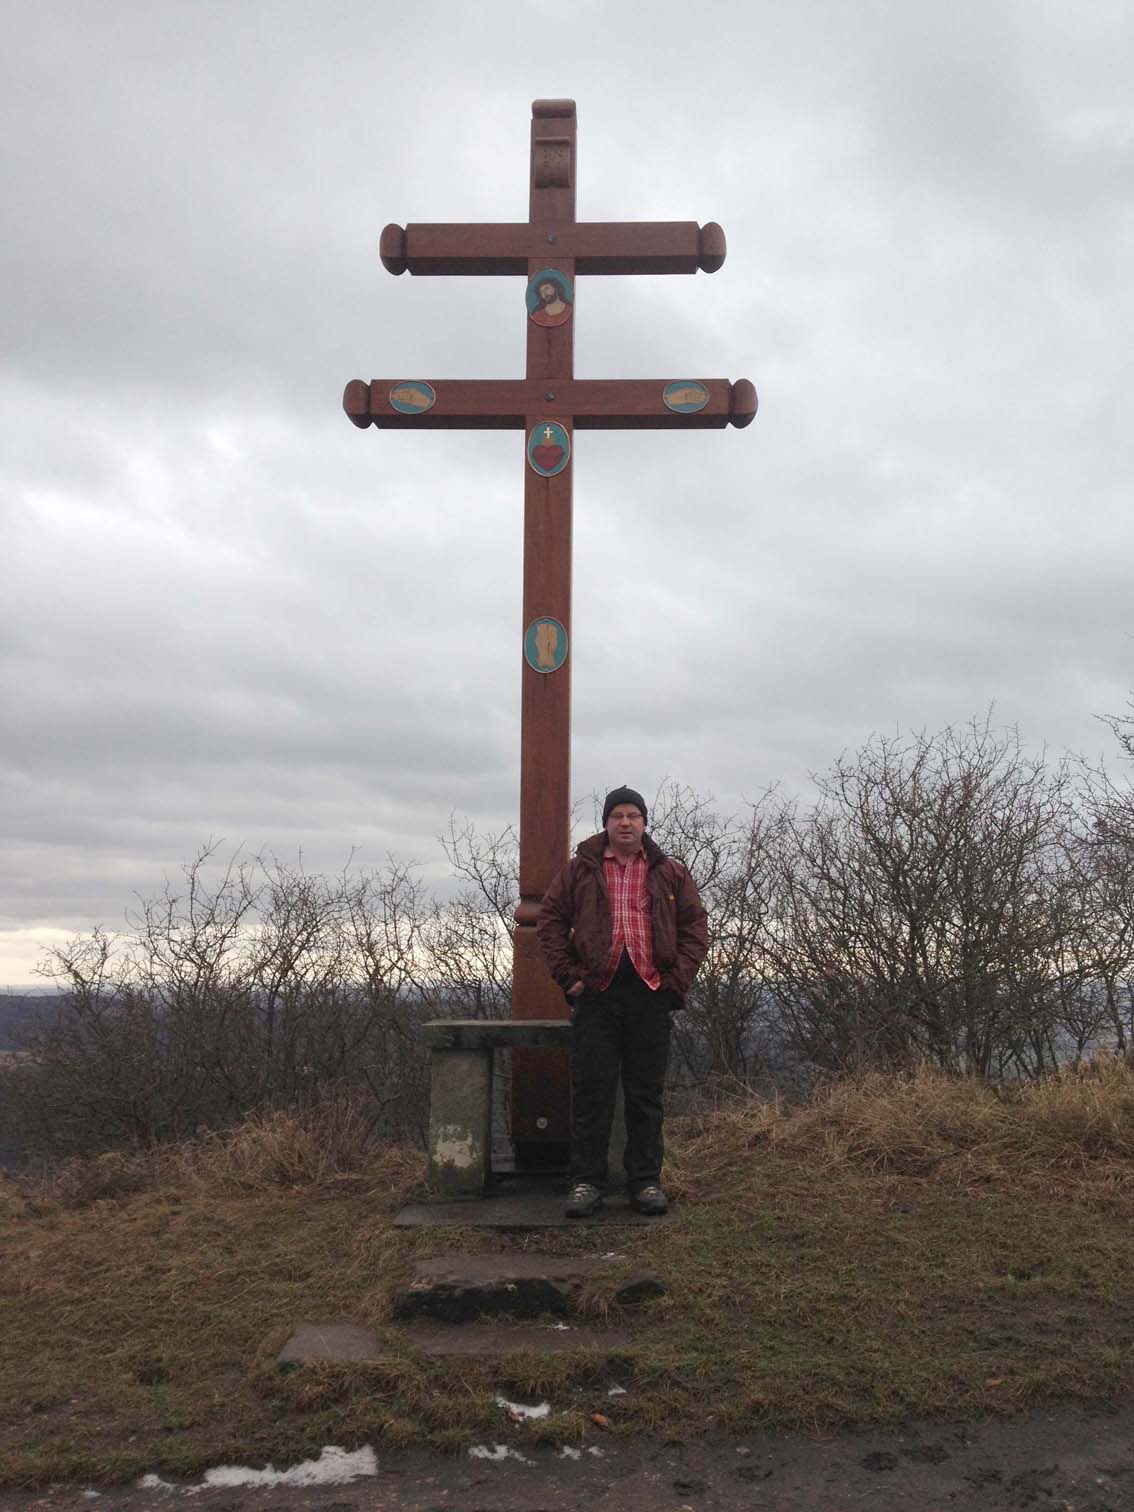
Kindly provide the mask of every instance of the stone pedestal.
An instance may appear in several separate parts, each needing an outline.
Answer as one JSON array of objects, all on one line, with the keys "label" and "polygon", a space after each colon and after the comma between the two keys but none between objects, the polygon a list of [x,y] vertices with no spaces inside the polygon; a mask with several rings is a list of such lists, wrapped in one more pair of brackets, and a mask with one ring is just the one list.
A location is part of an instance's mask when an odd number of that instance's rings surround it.
[{"label": "stone pedestal", "polygon": [[493,1054],[497,1049],[546,1048],[568,1049],[571,1024],[562,1020],[433,1020],[422,1027],[431,1055],[431,1083],[428,1175],[430,1182],[440,1197],[447,1200],[483,1197],[490,1176]]},{"label": "stone pedestal", "polygon": [[491,1110],[492,1050],[447,1051],[434,1049],[431,1055],[431,1086],[428,1179],[442,1199],[475,1198],[483,1196],[489,1170],[491,1146]]}]

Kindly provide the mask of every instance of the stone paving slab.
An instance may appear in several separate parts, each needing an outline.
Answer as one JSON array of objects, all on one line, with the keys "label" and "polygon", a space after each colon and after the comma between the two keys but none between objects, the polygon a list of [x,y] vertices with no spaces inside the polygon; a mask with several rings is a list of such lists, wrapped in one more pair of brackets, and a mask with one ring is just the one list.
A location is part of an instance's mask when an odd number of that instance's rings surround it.
[{"label": "stone paving slab", "polygon": [[481,1199],[414,1203],[406,1205],[394,1217],[393,1226],[405,1228],[463,1226],[518,1231],[552,1228],[604,1229],[629,1226],[672,1224],[678,1220],[679,1210],[672,1209],[663,1217],[648,1217],[631,1208],[624,1194],[608,1196],[599,1212],[586,1219],[567,1219],[563,1212],[565,1193],[519,1191],[514,1193],[496,1191]]},{"label": "stone paving slab", "polygon": [[329,1362],[341,1362],[373,1360],[390,1351],[384,1350],[379,1335],[369,1328],[346,1321],[324,1323],[310,1322],[299,1323],[277,1357],[277,1364],[282,1366]]},{"label": "stone paving slab", "polygon": [[460,1356],[493,1358],[519,1353],[556,1353],[581,1349],[603,1354],[623,1356],[634,1353],[630,1333],[622,1330],[561,1323],[547,1324],[480,1322],[449,1329],[442,1324],[416,1323],[398,1329],[400,1339],[430,1357]]}]

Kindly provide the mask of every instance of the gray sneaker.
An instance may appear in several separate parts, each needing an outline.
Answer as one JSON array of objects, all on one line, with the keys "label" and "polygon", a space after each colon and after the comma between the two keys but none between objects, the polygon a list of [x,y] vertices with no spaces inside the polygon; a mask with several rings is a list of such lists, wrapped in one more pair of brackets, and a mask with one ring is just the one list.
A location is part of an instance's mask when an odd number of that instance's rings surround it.
[{"label": "gray sneaker", "polygon": [[655,1183],[640,1188],[630,1194],[630,1205],[640,1213],[649,1216],[662,1216],[668,1211],[668,1200],[662,1188]]},{"label": "gray sneaker", "polygon": [[589,1183],[581,1182],[573,1185],[569,1192],[564,1211],[567,1218],[585,1218],[596,1212],[602,1207],[603,1201],[602,1193],[598,1187]]}]

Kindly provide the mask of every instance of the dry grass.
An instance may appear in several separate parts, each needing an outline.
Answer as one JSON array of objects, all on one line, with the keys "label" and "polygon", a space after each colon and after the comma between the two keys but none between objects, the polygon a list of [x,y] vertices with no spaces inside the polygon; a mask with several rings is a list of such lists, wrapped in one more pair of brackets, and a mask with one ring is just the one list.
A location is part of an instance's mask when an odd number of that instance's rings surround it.
[{"label": "dry grass", "polygon": [[[618,1233],[627,1268],[645,1265],[670,1278],[671,1293],[651,1307],[624,1358],[576,1354],[434,1363],[415,1354],[388,1321],[390,1295],[416,1253],[500,1248],[595,1252],[588,1227],[535,1234],[393,1229],[389,1219],[422,1175],[419,1154],[375,1148],[357,1109],[342,1103],[308,1115],[275,1114],[180,1150],[71,1166],[43,1187],[0,1185],[0,1463],[9,1482],[188,1474],[228,1458],[252,1462],[302,1458],[326,1443],[427,1443],[452,1450],[490,1435],[570,1442],[595,1433],[589,1413],[603,1411],[614,1433],[740,1432],[757,1424],[812,1428],[933,1413],[965,1415],[1016,1410],[1046,1399],[1134,1390],[1134,1072],[1107,1060],[1035,1085],[998,1088],[929,1073],[835,1083],[795,1110],[762,1100],[674,1123],[667,1182],[685,1201],[677,1220]],[[383,1355],[366,1364],[280,1373],[273,1356],[296,1321],[344,1317],[376,1327]],[[522,1431],[502,1422],[495,1394],[552,1401],[552,1416]],[[595,1316],[617,1311],[600,1287],[588,1301]],[[608,1399],[611,1379],[629,1389]]]},{"label": "dry grass", "polygon": [[681,1145],[672,1163],[672,1185],[687,1196],[707,1194],[764,1144],[809,1159],[824,1173],[848,1166],[881,1173],[933,1176],[962,1185],[995,1181],[1034,1182],[1082,1175],[1124,1186],[1134,1181],[1134,1073],[1120,1058],[1110,1056],[1029,1083],[1001,1084],[954,1076],[926,1067],[904,1075],[870,1073],[829,1083],[800,1108],[788,1109],[775,1100],[739,1100],[731,1109],[683,1122]]},{"label": "dry grass", "polygon": [[349,1089],[333,1092],[308,1110],[275,1110],[251,1117],[237,1128],[208,1134],[183,1144],[135,1152],[114,1151],[91,1157],[76,1157],[21,1183],[27,1198],[77,1209],[98,1201],[166,1190],[197,1197],[263,1192],[268,1189],[323,1186],[331,1182],[362,1183],[373,1181],[406,1191],[420,1176],[420,1155],[411,1149],[381,1146],[375,1142],[365,1100]]}]

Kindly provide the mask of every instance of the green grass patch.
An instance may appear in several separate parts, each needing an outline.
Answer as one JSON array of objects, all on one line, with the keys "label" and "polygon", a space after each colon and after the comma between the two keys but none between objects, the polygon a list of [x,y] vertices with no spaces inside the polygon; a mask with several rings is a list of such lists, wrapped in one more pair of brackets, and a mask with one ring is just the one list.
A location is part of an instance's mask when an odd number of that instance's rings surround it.
[{"label": "green grass patch", "polygon": [[[394,1231],[389,1219],[416,1185],[418,1157],[364,1149],[312,1166],[293,1145],[309,1136],[279,1115],[209,1147],[64,1173],[47,1189],[0,1188],[0,1478],[8,1485],[193,1475],[218,1462],[289,1464],[329,1444],[424,1445],[453,1450],[482,1441],[574,1443],[606,1433],[683,1437],[770,1425],[811,1430],[935,1414],[1009,1413],[1052,1398],[1091,1398],[1134,1389],[1134,1076],[1111,1065],[1028,1093],[927,1076],[838,1086],[795,1113],[755,1102],[674,1128],[668,1183],[681,1201],[674,1221],[621,1230],[574,1229],[510,1236],[477,1229]],[[417,1357],[390,1322],[390,1300],[416,1253],[514,1249],[590,1253],[616,1245],[628,1270],[646,1265],[668,1278],[670,1294],[619,1321],[633,1337],[625,1358],[578,1353],[434,1362]],[[340,1318],[373,1325],[384,1339],[382,1358],[364,1364],[279,1371],[273,1358],[296,1322]],[[505,1420],[496,1394],[552,1402],[551,1417],[519,1428]],[[586,1306],[595,1320],[616,1315],[612,1285],[594,1288]]]}]

